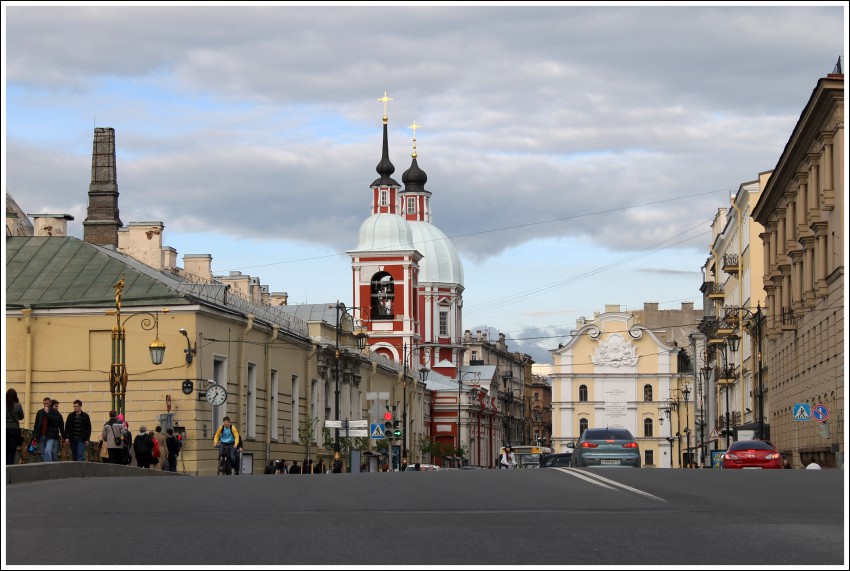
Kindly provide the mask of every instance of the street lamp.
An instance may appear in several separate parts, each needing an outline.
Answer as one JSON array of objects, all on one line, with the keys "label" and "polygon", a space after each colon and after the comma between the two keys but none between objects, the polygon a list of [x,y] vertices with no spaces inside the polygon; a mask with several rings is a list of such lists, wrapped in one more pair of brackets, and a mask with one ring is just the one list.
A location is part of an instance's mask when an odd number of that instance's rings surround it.
[{"label": "street lamp", "polygon": [[670,449],[671,468],[673,468],[673,461],[672,457],[673,453],[673,443],[674,439],[672,435],[672,419],[671,421],[672,412],[678,408],[678,403],[669,397],[659,408],[659,423],[663,423],[663,418],[666,417],[668,422],[670,434],[666,439],[668,442]]},{"label": "street lamp", "polygon": [[[745,312],[755,320],[755,330],[757,341],[757,371],[758,379],[757,384],[758,414],[758,432],[757,439],[761,440],[765,439],[764,428],[763,387],[762,374],[763,376],[762,359],[761,318],[761,308],[759,302],[755,312],[743,307],[734,306],[725,308],[727,315],[733,313]],[[730,349],[733,353],[737,352],[740,341],[740,337],[736,335],[731,335],[726,339]]]},{"label": "street lamp", "polygon": [[[723,380],[725,395],[725,400],[726,410],[725,414],[726,436],[726,449],[728,450],[730,443],[730,422],[729,399],[729,380],[727,356],[726,349],[727,343],[730,343],[730,347],[738,341],[733,340],[729,342],[728,337],[726,342],[721,341],[721,342],[715,345],[721,352],[723,359]],[[737,336],[729,336],[734,337],[737,339]]]},{"label": "street lamp", "polygon": [[686,382],[682,391],[684,398],[684,404],[686,415],[686,423],[684,431],[686,438],[686,445],[685,450],[688,457],[688,467],[690,467],[691,463],[690,443],[689,438],[690,431],[689,422],[688,399],[690,392],[690,388]]},{"label": "street lamp", "polygon": [[[414,352],[419,350],[419,347],[410,347],[409,352],[406,343],[403,346],[403,361],[404,365],[403,374],[403,410],[402,414],[403,418],[402,443],[402,463],[407,463],[407,435],[408,431],[407,420],[407,399],[406,399],[408,360]],[[420,381],[426,383],[430,369],[424,365],[419,368]]]},{"label": "street lamp", "polygon": [[[340,350],[341,314],[349,314],[354,319],[353,315],[348,312],[359,308],[354,307],[350,308],[346,308],[344,304],[338,301],[334,306],[327,306],[336,308],[336,328],[335,351],[335,420],[340,421],[340,403],[339,396],[340,370],[339,366],[340,360]],[[362,330],[354,335],[357,347],[362,351],[366,346],[368,335]],[[340,461],[340,445],[339,434],[340,428],[335,428],[334,453],[334,461]]]},{"label": "street lamp", "polygon": [[701,446],[701,466],[705,468],[705,453],[707,446],[705,439],[706,417],[706,406],[708,382],[711,376],[712,369],[708,364],[708,353],[706,349],[704,352],[704,361],[705,365],[701,368],[700,372],[702,397],[701,406],[701,420],[699,425]]},{"label": "street lamp", "polygon": [[[131,318],[141,315],[146,316],[141,321],[142,329],[148,331],[156,329],[156,339],[148,345],[153,365],[159,365],[163,362],[166,346],[158,337],[158,313],[146,312],[134,313],[128,316],[122,321],[121,310],[122,291],[125,283],[123,275],[115,285],[115,310],[106,310],[107,315],[116,314],[116,323],[112,328],[112,362],[110,370],[110,390],[112,397],[112,409],[121,414],[126,414],[126,392],[128,380],[126,365],[126,336],[125,325]],[[163,308],[161,313],[167,313],[169,309]]]}]

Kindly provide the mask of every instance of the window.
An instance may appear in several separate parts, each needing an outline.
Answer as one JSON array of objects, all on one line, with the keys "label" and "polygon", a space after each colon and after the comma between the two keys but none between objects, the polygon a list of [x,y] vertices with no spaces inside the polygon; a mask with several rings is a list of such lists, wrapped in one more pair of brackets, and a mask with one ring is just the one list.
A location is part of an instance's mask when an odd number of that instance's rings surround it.
[{"label": "window", "polygon": [[379,205],[384,207],[388,205],[388,190],[384,189],[380,190],[380,201]]},{"label": "window", "polygon": [[416,198],[414,197],[408,197],[407,200],[407,213],[410,214],[415,214],[416,212]]},{"label": "window", "polygon": [[644,420],[644,437],[652,437],[653,435],[653,424],[651,419],[648,418]]},{"label": "window", "polygon": [[588,428],[588,420],[584,418],[581,418],[579,422],[579,426],[580,436],[584,434],[584,433]]},{"label": "window", "polygon": [[448,311],[439,311],[439,335],[448,335]]},{"label": "window", "polygon": [[582,402],[588,402],[588,389],[586,385],[580,385],[579,390],[579,401]]},{"label": "window", "polygon": [[645,466],[649,466],[654,465],[654,457],[653,450],[645,450],[644,453],[644,464]]},{"label": "window", "polygon": [[373,320],[384,319],[392,319],[394,314],[393,312],[394,294],[394,281],[390,274],[383,272],[379,272],[372,277],[371,282],[371,315]]},{"label": "window", "polygon": [[648,384],[644,386],[644,401],[647,402],[651,402],[653,399],[652,392],[652,386]]},{"label": "window", "polygon": [[300,421],[300,411],[298,406],[300,389],[299,379],[297,375],[292,375],[291,380],[291,415],[290,432],[292,436],[292,442],[297,443],[299,442],[298,429]]},{"label": "window", "polygon": [[279,382],[279,375],[277,370],[271,368],[270,375],[270,394],[271,408],[269,414],[269,428],[271,440],[280,440],[278,428],[279,417],[278,404]]},{"label": "window", "polygon": [[329,382],[326,380],[324,387],[324,412],[325,410],[324,420],[331,420],[331,415],[330,394],[331,394]]},{"label": "window", "polygon": [[246,433],[248,438],[256,438],[257,405],[256,370],[256,364],[250,362],[247,367],[247,428]]}]

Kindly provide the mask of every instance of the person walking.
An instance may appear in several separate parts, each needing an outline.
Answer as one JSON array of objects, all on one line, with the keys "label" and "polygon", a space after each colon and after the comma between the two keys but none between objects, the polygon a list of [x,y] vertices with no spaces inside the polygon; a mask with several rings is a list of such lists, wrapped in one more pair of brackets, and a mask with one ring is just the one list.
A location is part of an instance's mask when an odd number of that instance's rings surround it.
[{"label": "person walking", "polygon": [[173,428],[168,428],[167,431],[166,444],[165,444],[167,451],[167,470],[171,472],[177,472],[177,459],[180,451],[181,445],[177,438],[174,435]]},{"label": "person walking", "polygon": [[85,449],[91,438],[92,427],[89,415],[82,410],[83,402],[78,399],[73,402],[73,412],[70,412],[65,422],[65,435],[71,451],[72,461],[84,461],[84,457]]},{"label": "person walking", "polygon": [[137,466],[146,469],[150,468],[153,461],[153,447],[154,437],[152,433],[148,432],[146,425],[141,425],[139,433],[134,439],[133,446]]},{"label": "person walking", "polygon": [[314,469],[314,473],[319,474],[325,474],[326,470],[325,466],[323,462],[323,458],[320,457],[316,463],[313,468]]},{"label": "person walking", "polygon": [[60,413],[52,408],[52,399],[46,396],[43,400],[43,408],[36,413],[33,432],[38,441],[39,451],[42,457],[42,462],[52,462],[57,460],[58,458],[54,456],[54,447],[56,440],[61,438],[64,431],[64,422]]},{"label": "person walking", "polygon": [[159,456],[154,456],[154,462],[152,466],[154,469],[165,470],[165,465],[167,461],[166,436],[162,431],[162,426],[156,425],[153,435],[157,442],[157,448],[159,452]]},{"label": "person walking", "polygon": [[293,460],[292,466],[289,468],[288,473],[291,474],[301,474],[301,467],[297,465],[299,464],[297,460]]},{"label": "person walking", "polygon": [[14,465],[16,454],[17,449],[23,441],[20,428],[20,421],[24,419],[24,413],[15,388],[9,388],[6,393],[6,431],[7,435],[6,444],[6,465]]},{"label": "person walking", "polygon": [[123,456],[124,444],[124,439],[127,433],[122,422],[118,420],[116,411],[112,410],[109,414],[109,419],[104,425],[101,436],[103,441],[106,442],[109,458],[109,463],[114,464],[124,464]]}]

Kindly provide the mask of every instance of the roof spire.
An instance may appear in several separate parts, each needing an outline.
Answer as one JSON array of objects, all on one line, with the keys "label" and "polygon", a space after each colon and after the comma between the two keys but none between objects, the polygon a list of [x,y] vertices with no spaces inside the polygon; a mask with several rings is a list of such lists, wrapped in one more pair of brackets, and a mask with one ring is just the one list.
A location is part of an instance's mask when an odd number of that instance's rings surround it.
[{"label": "roof spire", "polygon": [[380,177],[373,182],[371,186],[388,186],[390,185],[399,186],[397,182],[390,177],[394,173],[395,167],[391,162],[388,155],[388,129],[387,102],[392,100],[384,91],[384,96],[377,100],[384,103],[383,128],[383,139],[382,156],[381,160],[377,166],[376,170]]},{"label": "roof spire", "polygon": [[427,181],[427,175],[418,165],[417,161],[416,140],[416,129],[421,127],[421,125],[417,125],[415,121],[409,127],[414,130],[413,143],[412,162],[410,168],[402,174],[402,180],[405,186],[404,192],[425,192],[424,186]]}]

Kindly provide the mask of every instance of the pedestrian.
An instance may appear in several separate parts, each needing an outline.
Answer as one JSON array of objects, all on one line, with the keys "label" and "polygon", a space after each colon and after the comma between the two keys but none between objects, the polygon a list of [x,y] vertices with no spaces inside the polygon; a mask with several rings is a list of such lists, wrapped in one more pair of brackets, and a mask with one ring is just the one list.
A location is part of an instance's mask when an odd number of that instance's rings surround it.
[{"label": "pedestrian", "polygon": [[268,464],[267,465],[264,470],[264,475],[267,474],[272,475],[276,473],[276,462],[270,459]]},{"label": "pedestrian", "polygon": [[333,464],[332,469],[332,473],[342,473],[342,467],[343,467],[341,459],[337,458],[335,458]]},{"label": "pedestrian", "polygon": [[110,464],[123,464],[124,438],[127,432],[122,422],[118,420],[116,411],[110,411],[109,415],[109,419],[104,425],[101,436],[107,447]]},{"label": "pedestrian", "polygon": [[784,459],[784,461],[783,465],[784,469],[792,469],[792,466],[789,460],[788,459]]},{"label": "pedestrian", "polygon": [[501,456],[500,464],[500,468],[509,469],[515,468],[516,464],[512,450],[512,446],[506,446],[504,452]]},{"label": "pedestrian", "polygon": [[319,458],[314,467],[314,473],[320,474],[324,474],[326,472],[326,468],[323,462],[323,458]]},{"label": "pedestrian", "polygon": [[37,438],[39,450],[43,462],[51,462],[55,461],[59,458],[54,455],[54,445],[57,439],[61,439],[64,428],[64,422],[60,413],[52,408],[52,399],[46,396],[43,400],[43,408],[39,410],[35,417],[34,428],[34,438]]},{"label": "pedestrian", "polygon": [[167,456],[167,470],[171,472],[177,472],[177,459],[180,451],[181,445],[180,441],[174,436],[173,428],[168,428],[167,431],[166,444]]},{"label": "pedestrian", "polygon": [[8,388],[6,395],[6,431],[7,435],[6,444],[6,465],[14,465],[16,454],[17,449],[23,441],[20,428],[20,421],[24,419],[24,413],[15,388]]},{"label": "pedestrian", "polygon": [[154,437],[152,432],[148,432],[146,425],[141,425],[139,433],[134,439],[133,446],[136,462],[138,467],[146,469],[150,467],[153,462],[153,457]]},{"label": "pedestrian", "polygon": [[[61,461],[61,446],[64,438],[66,438],[64,434],[64,421],[63,419],[62,430],[62,437],[54,441],[53,450],[53,457],[54,461]],[[52,410],[58,412],[61,418],[61,413],[59,409],[59,401],[55,399],[51,399],[51,406]]]},{"label": "pedestrian", "polygon": [[165,444],[166,436],[163,434],[161,425],[157,425],[153,435],[157,443],[154,450],[155,453],[154,458],[154,463],[152,464],[152,468],[161,470],[165,470],[165,464],[167,460],[167,456],[166,443]]},{"label": "pedestrian", "polygon": [[288,461],[284,459],[280,459],[280,468],[278,472],[280,474],[286,474],[289,472],[289,468]]},{"label": "pedestrian", "polygon": [[133,465],[135,462],[135,454],[132,434],[129,428],[129,424],[125,421],[123,421],[123,425],[126,432],[124,439],[124,443],[122,451],[122,457],[124,465]]},{"label": "pedestrian", "polygon": [[305,459],[302,465],[302,474],[306,474],[311,475],[314,473],[313,470],[312,458],[308,458],[306,459]]},{"label": "pedestrian", "polygon": [[293,463],[288,472],[290,474],[301,474],[301,469],[299,465],[298,467],[298,461],[293,459]]},{"label": "pedestrian", "polygon": [[71,451],[72,461],[84,461],[85,450],[89,443],[91,436],[92,428],[90,418],[88,414],[82,410],[83,402],[78,399],[73,402],[73,410],[68,416],[65,422],[65,435]]}]

